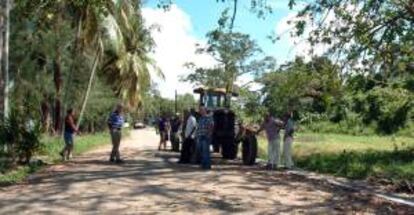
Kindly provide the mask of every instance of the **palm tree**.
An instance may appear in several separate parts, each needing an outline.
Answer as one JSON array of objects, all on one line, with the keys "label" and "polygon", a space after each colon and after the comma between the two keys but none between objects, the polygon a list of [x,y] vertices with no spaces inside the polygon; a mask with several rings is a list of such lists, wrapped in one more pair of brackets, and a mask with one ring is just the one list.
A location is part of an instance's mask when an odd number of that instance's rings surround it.
[{"label": "palm tree", "polygon": [[140,3],[135,1],[127,0],[117,1],[109,8],[117,25],[112,25],[115,29],[107,29],[108,42],[111,44],[105,51],[104,62],[102,69],[104,74],[118,96],[119,96],[131,106],[135,106],[140,104],[142,94],[150,89],[151,77],[151,72],[159,76],[163,77],[161,71],[157,68],[154,60],[149,55],[154,43],[149,32],[144,25],[140,10]]},{"label": "palm tree", "polygon": [[111,85],[116,94],[133,107],[141,103],[141,97],[143,93],[149,90],[151,79],[151,71],[154,71],[156,75],[162,76],[162,74],[155,64],[154,60],[150,58],[148,54],[153,46],[153,41],[148,30],[144,26],[143,20],[140,11],[140,3],[135,1],[122,0],[114,1],[110,0],[106,2],[106,8],[109,12],[107,16],[103,18],[99,24],[94,23],[100,19],[93,16],[86,16],[85,26],[92,26],[84,30],[86,30],[82,41],[91,41],[92,37],[96,42],[92,43],[96,48],[93,64],[83,102],[78,122],[78,126],[83,116],[96,71],[99,67],[98,65],[102,64],[100,67],[109,84]]}]

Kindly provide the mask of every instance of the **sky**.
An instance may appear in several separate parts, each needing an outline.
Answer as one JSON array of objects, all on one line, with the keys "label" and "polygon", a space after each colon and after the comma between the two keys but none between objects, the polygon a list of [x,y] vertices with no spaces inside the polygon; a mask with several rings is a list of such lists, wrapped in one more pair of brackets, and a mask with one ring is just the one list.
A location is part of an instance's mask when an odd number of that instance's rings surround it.
[{"label": "sky", "polygon": [[[217,26],[217,22],[223,10],[232,6],[230,3],[219,3],[215,0],[175,0],[168,11],[158,8],[155,3],[157,1],[150,1],[144,5],[142,12],[147,26],[158,26],[152,29],[152,33],[156,46],[152,56],[155,60],[165,76],[165,81],[155,77],[155,81],[163,97],[174,98],[174,93],[176,89],[179,94],[191,93],[194,86],[188,83],[180,82],[179,78],[191,72],[183,66],[188,62],[194,62],[197,66],[206,67],[213,67],[216,63],[213,58],[207,55],[195,54],[196,44],[206,44],[205,34]],[[292,59],[297,55],[306,56],[306,51],[309,47],[300,39],[290,38],[289,31],[292,27],[286,22],[294,17],[295,11],[288,8],[288,0],[267,0],[273,6],[274,12],[263,19],[258,18],[255,14],[250,11],[249,4],[250,0],[241,0],[240,3],[234,27],[234,31],[250,34],[251,38],[255,40],[266,55],[273,56],[279,65]],[[283,36],[277,42],[273,43],[268,37],[275,34]],[[251,77],[247,76],[241,78],[240,83],[247,82]]]}]

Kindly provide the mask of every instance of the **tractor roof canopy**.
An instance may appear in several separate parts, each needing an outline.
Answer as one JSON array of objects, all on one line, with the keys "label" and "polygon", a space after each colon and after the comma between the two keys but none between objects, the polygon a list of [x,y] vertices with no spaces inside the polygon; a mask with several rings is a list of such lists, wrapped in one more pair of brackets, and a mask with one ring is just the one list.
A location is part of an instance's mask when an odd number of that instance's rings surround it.
[{"label": "tractor roof canopy", "polygon": [[[202,87],[194,89],[194,93],[198,94],[200,95],[199,104],[202,105],[202,104],[206,106],[207,108],[212,109],[219,109],[229,107],[229,102],[226,96],[226,89],[222,88],[207,88]],[[231,96],[236,97],[239,95],[237,92],[233,92]]]},{"label": "tractor roof canopy", "polygon": [[[224,88],[210,88],[201,87],[194,89],[194,93],[199,94],[208,94],[222,96],[226,95],[226,89]],[[239,96],[239,94],[236,89],[233,93],[232,91],[232,96],[237,97]]]}]

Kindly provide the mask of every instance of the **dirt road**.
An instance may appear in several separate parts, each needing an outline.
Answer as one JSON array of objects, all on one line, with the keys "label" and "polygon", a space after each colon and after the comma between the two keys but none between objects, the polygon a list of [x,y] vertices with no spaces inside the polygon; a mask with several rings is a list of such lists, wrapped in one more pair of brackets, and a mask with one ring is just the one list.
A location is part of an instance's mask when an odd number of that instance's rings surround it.
[{"label": "dirt road", "polygon": [[122,143],[121,150],[127,163],[120,165],[111,164],[107,161],[110,145],[82,156],[76,157],[74,161],[59,165],[49,167],[44,171],[31,177],[27,184],[17,185],[4,188],[0,188],[0,214],[159,214],[179,213],[184,214],[226,214],[230,213],[247,214],[345,214],[358,212],[363,213],[407,213],[410,208],[404,208],[358,193],[349,192],[318,181],[307,179],[284,172],[267,172],[257,166],[251,167],[242,166],[233,161],[225,163],[219,159],[214,160],[213,170],[209,171],[200,170],[197,166],[176,164],[178,155],[174,153],[156,151],[158,139],[154,131],[150,130],[133,131],[130,138]]}]

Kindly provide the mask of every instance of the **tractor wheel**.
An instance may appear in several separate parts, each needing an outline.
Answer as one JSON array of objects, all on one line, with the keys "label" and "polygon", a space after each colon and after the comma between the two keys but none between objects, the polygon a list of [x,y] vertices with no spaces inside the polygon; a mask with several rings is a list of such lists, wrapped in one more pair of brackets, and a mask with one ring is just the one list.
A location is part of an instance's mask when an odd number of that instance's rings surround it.
[{"label": "tractor wheel", "polygon": [[220,142],[216,141],[213,141],[212,145],[213,147],[213,152],[215,153],[219,153],[220,151]]},{"label": "tractor wheel", "polygon": [[243,164],[248,165],[254,165],[256,161],[257,153],[257,140],[255,136],[253,135],[248,135],[242,142],[242,156]]},{"label": "tractor wheel", "polygon": [[222,149],[222,155],[224,159],[230,159],[232,160],[237,158],[238,146],[238,145],[232,138],[226,141],[222,141],[220,145],[221,145]]}]

